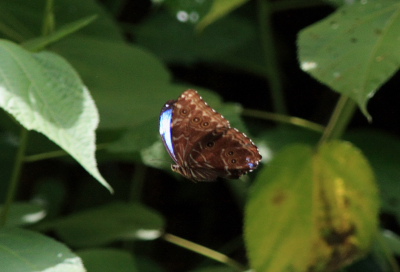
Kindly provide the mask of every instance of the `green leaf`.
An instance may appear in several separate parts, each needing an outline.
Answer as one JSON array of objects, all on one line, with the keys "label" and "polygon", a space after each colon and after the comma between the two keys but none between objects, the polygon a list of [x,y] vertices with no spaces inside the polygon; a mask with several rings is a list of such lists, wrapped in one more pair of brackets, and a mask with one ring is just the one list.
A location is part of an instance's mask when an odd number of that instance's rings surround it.
[{"label": "green leaf", "polygon": [[[38,204],[26,202],[14,202],[10,208],[6,224],[6,227],[27,225],[36,223],[42,219],[46,216],[46,212],[42,206]],[[0,212],[2,209],[4,205],[0,205]]]},{"label": "green leaf", "polygon": [[[88,26],[82,29],[80,33],[88,36],[117,41],[123,41],[124,39],[117,25],[109,15],[97,1],[91,0],[84,1],[76,0],[57,0],[54,10],[57,26],[63,26],[89,16],[98,15],[97,20]],[[23,41],[41,36],[41,32],[43,21],[43,14],[46,3],[46,0],[37,0],[33,1],[17,0],[12,1],[2,0],[0,3],[0,21],[4,27],[1,30],[7,37],[19,41]]]},{"label": "green leaf", "polygon": [[56,217],[63,210],[66,199],[66,188],[67,184],[63,181],[62,177],[45,177],[35,181],[35,187],[34,187],[32,199],[39,203],[43,203],[43,205],[46,209],[46,220],[52,219]]},{"label": "green leaf", "polygon": [[109,271],[118,272],[132,272],[139,271],[136,267],[135,261],[131,254],[125,251],[113,249],[89,249],[76,252],[81,258],[88,272],[111,272]]},{"label": "green leaf", "polygon": [[135,255],[135,260],[137,268],[140,271],[162,272],[165,272],[165,270],[156,262],[149,256],[141,255]]},{"label": "green leaf", "polygon": [[265,131],[258,137],[260,141],[256,141],[261,145],[266,145],[270,151],[266,152],[272,154],[269,158],[278,153],[284,148],[291,144],[301,143],[311,145],[316,145],[321,136],[320,134],[310,130],[296,127],[288,126],[277,126],[279,127],[269,129]]},{"label": "green leaf", "polygon": [[49,224],[47,227],[54,228],[58,235],[69,244],[80,247],[85,246],[95,246],[104,244],[118,240],[144,239],[149,240],[158,238],[164,226],[164,221],[161,215],[146,207],[139,204],[112,203],[98,208],[89,209],[69,216]]},{"label": "green leaf", "polygon": [[199,30],[203,30],[203,29],[217,20],[222,17],[226,15],[230,12],[242,5],[246,3],[249,0],[214,0],[210,10],[206,16],[202,18],[200,22],[198,23],[197,27]]},{"label": "green leaf", "polygon": [[85,83],[89,87],[98,107],[101,118],[100,127],[110,129],[133,127],[147,121],[153,116],[159,113],[162,106],[169,98],[166,90],[169,86],[170,74],[164,65],[150,53],[140,48],[117,42],[75,36],[60,42],[53,46],[53,49],[68,59],[79,72]]},{"label": "green leaf", "polygon": [[95,130],[99,121],[98,113],[91,95],[72,67],[61,57],[49,52],[31,53],[26,51],[19,46],[8,41],[0,40],[0,106],[10,114],[28,130],[35,130],[45,135],[75,158],[83,167],[105,187],[112,191],[112,189],[98,171],[95,158]]},{"label": "green leaf", "polygon": [[90,16],[68,24],[64,26],[47,36],[41,37],[26,41],[26,42],[22,43],[22,46],[31,51],[38,51],[42,50],[47,46],[62,39],[63,38],[76,32],[93,22],[97,16]]},{"label": "green leaf", "polygon": [[245,222],[245,239],[252,268],[259,272],[270,271],[330,271],[351,263],[355,259],[366,253],[377,230],[378,199],[372,171],[367,162],[359,151],[347,142],[333,142],[321,146],[315,154],[310,146],[302,145],[295,145],[288,147],[275,157],[268,168],[264,168],[258,176],[252,189],[246,209]]},{"label": "green leaf", "polygon": [[[381,237],[389,247],[391,251],[395,253],[398,256],[400,256],[400,236],[397,234],[389,230],[384,230],[382,234],[381,232]],[[382,251],[384,251],[383,249]]]},{"label": "green leaf", "polygon": [[185,1],[177,0],[165,0],[162,5],[166,6],[174,19],[180,23],[187,23],[194,24],[198,22],[200,18],[202,18],[209,10],[211,6],[213,1],[186,0]]},{"label": "green leaf", "polygon": [[[250,20],[244,19],[238,16],[228,16],[219,21],[212,27],[206,29],[200,34],[195,32],[190,25],[180,23],[172,18],[165,12],[157,12],[135,30],[135,36],[138,44],[149,49],[160,58],[166,62],[188,64],[200,61],[205,61],[215,63],[216,61],[225,62],[227,56],[232,57],[237,57],[238,50],[251,43],[256,43],[256,31]],[[251,52],[259,58],[257,52]],[[161,39],[164,43],[159,43]],[[249,53],[244,56],[248,57]]]},{"label": "green leaf", "polygon": [[150,121],[139,125],[123,134],[123,136],[118,140],[112,143],[107,146],[107,150],[114,153],[137,152],[149,147],[157,141],[161,139],[158,132],[158,124],[159,120],[158,116],[154,116]]},{"label": "green leaf", "polygon": [[400,154],[400,139],[392,135],[380,131],[363,129],[364,130],[356,130],[346,133],[345,138],[359,147],[368,158],[376,174],[382,201],[382,209],[384,212],[394,214],[400,223],[400,188],[399,183],[400,171],[399,167],[400,163],[400,157],[397,155]]},{"label": "green leaf", "polygon": [[334,90],[350,97],[357,103],[365,115],[368,116],[366,106],[368,101],[383,84],[400,68],[400,41],[399,37],[400,29],[400,3],[395,0],[382,0],[380,1],[357,1],[352,5],[346,5],[338,9],[335,13],[323,20],[301,31],[298,41],[299,57],[301,68]]},{"label": "green leaf", "polygon": [[198,269],[192,270],[189,271],[191,272],[237,272],[237,269],[231,268],[233,267],[218,265],[219,266],[215,265],[216,266],[211,266],[203,267]]},{"label": "green leaf", "polygon": [[2,271],[13,272],[27,271],[60,272],[86,272],[79,257],[74,254],[66,247],[62,244],[54,240],[40,234],[27,230],[2,228],[0,231],[0,253],[1,267]]}]

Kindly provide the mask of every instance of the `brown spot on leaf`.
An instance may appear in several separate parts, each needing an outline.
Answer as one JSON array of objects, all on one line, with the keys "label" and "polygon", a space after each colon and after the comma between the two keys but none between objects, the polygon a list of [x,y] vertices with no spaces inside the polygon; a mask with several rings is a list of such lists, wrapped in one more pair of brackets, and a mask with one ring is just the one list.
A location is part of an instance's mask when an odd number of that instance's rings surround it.
[{"label": "brown spot on leaf", "polygon": [[272,199],[272,203],[275,205],[281,205],[286,199],[286,195],[283,191],[279,191],[277,192],[276,192]]}]

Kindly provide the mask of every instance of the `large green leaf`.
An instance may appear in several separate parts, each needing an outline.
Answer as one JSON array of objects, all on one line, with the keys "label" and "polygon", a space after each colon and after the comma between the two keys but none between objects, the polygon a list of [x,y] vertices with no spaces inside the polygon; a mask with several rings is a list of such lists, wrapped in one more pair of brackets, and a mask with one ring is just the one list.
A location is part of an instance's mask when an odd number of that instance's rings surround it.
[{"label": "large green leaf", "polygon": [[238,270],[228,266],[218,265],[214,265],[216,266],[209,266],[196,269],[192,270],[189,271],[191,272],[237,272]]},{"label": "large green leaf", "polygon": [[[38,204],[26,202],[14,202],[11,206],[8,215],[7,219],[6,226],[11,227],[32,224],[36,223],[42,219],[46,216],[46,212],[43,207],[43,206]],[[3,205],[0,205],[0,211],[3,209]]]},{"label": "large green leaf", "polygon": [[299,57],[301,68],[334,90],[350,97],[357,102],[363,112],[367,115],[366,105],[368,101],[383,84],[400,68],[400,41],[399,37],[400,29],[400,2],[395,0],[381,0],[379,1],[357,1],[351,5],[344,5],[333,14],[325,19],[301,31],[298,41]]},{"label": "large green leaf", "polygon": [[299,143],[311,145],[316,145],[321,135],[319,133],[306,129],[290,126],[277,126],[279,127],[269,129],[262,132],[262,134],[258,136],[259,140],[256,142],[261,146],[267,146],[267,151],[264,157],[268,160],[273,158],[275,154],[277,154],[284,148],[291,144]]},{"label": "large green leaf", "polygon": [[[0,21],[3,26],[0,30],[7,37],[18,41],[22,41],[37,37],[41,35],[43,20],[43,16],[46,3],[46,0],[24,1],[26,0],[0,0]],[[104,11],[97,1],[91,0],[82,1],[76,0],[57,0],[55,3],[55,20],[57,28],[89,16],[98,15],[95,22],[81,30],[81,33],[89,36],[118,41],[123,41],[123,37],[118,27],[112,20],[108,14]]]},{"label": "large green leaf", "polygon": [[3,228],[0,231],[0,250],[1,270],[9,272],[40,272],[85,272],[81,259],[70,251],[67,247],[56,241],[40,234],[27,230]]},{"label": "large green leaf", "polygon": [[70,23],[63,26],[52,33],[48,35],[26,41],[22,44],[25,48],[31,51],[39,51],[45,49],[45,47],[62,39],[76,32],[85,27],[91,23],[96,19],[96,16],[90,16]]},{"label": "large green leaf", "polygon": [[111,191],[111,188],[98,171],[95,158],[95,133],[99,120],[97,109],[88,91],[73,68],[62,58],[52,53],[47,52],[33,53],[27,52],[19,46],[6,40],[0,40],[0,106],[10,114],[28,130],[35,130],[42,133],[66,151],[73,157],[91,174],[102,184]]},{"label": "large green leaf", "polygon": [[397,234],[389,230],[385,230],[384,232],[380,234],[381,236],[381,237],[389,247],[392,252],[394,252],[398,257],[400,254],[400,236]]},{"label": "large green leaf", "polygon": [[249,0],[214,0],[209,12],[206,16],[201,19],[197,26],[199,29],[203,29],[207,26],[211,24],[220,18],[226,15],[233,10],[247,2]]},{"label": "large green leaf", "polygon": [[164,65],[150,53],[143,49],[118,42],[96,39],[80,36],[75,36],[56,44],[53,49],[68,59],[79,72],[85,83],[90,89],[99,109],[101,119],[100,128],[120,128],[133,127],[147,121],[153,116],[159,113],[162,106],[169,98],[166,90],[169,86],[170,74]]},{"label": "large green leaf", "polygon": [[168,9],[174,18],[181,23],[187,23],[194,24],[198,22],[209,10],[211,6],[213,1],[186,0],[185,1],[177,0],[166,0],[162,2]]},{"label": "large green leaf", "polygon": [[[212,27],[205,29],[201,34],[194,32],[192,25],[183,24],[172,18],[165,12],[157,12],[145,22],[135,29],[135,34],[138,44],[149,49],[160,58],[166,62],[177,63],[191,63],[199,61],[203,61],[214,62],[218,61],[225,62],[227,57],[236,56],[238,49],[251,43],[255,43],[256,31],[250,21],[237,16],[229,16],[224,18],[216,23]],[[250,52],[256,55],[258,52]],[[159,43],[161,39],[164,43]]]},{"label": "large green leaf", "polygon": [[400,170],[400,157],[397,155],[400,154],[400,140],[399,138],[381,131],[361,129],[348,132],[345,136],[346,140],[349,140],[359,147],[368,158],[376,174],[380,190],[382,201],[382,208],[384,212],[394,214],[397,218],[398,222],[400,222]]},{"label": "large green leaf", "polygon": [[164,221],[160,214],[142,205],[136,204],[114,203],[80,212],[54,222],[46,226],[49,228],[54,228],[61,238],[70,244],[76,246],[93,246],[100,245],[117,240],[146,239],[154,239],[159,237],[164,226]]},{"label": "large green leaf", "polygon": [[125,251],[113,249],[88,249],[86,250],[82,250],[77,252],[80,257],[81,257],[87,271],[88,272],[111,272],[109,271],[118,272],[132,272],[139,271],[136,267],[135,261],[131,254]]},{"label": "large green leaf", "polygon": [[350,263],[355,259],[366,253],[376,232],[378,208],[377,191],[371,169],[367,162],[359,151],[347,142],[334,142],[323,145],[314,153],[311,147],[304,145],[296,145],[288,147],[278,154],[271,164],[260,173],[252,189],[246,209],[245,224],[245,237],[252,268],[259,272],[270,271],[331,271]]}]

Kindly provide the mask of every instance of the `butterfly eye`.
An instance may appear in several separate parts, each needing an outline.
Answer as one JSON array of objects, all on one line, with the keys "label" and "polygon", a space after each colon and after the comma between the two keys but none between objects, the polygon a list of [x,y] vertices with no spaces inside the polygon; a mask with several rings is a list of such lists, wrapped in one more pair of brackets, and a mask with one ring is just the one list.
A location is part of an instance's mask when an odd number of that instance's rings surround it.
[{"label": "butterfly eye", "polygon": [[203,122],[202,126],[203,124],[203,127],[207,127],[209,124],[209,122]]},{"label": "butterfly eye", "polygon": [[231,162],[233,164],[235,164],[237,162],[236,159],[232,159]]},{"label": "butterfly eye", "polygon": [[[231,156],[235,153],[233,151],[229,151],[228,154],[229,155]],[[235,160],[235,162],[236,162],[236,161]]]},{"label": "butterfly eye", "polygon": [[197,123],[201,121],[200,118],[196,117],[191,120],[195,123]]},{"label": "butterfly eye", "polygon": [[211,148],[212,147],[213,147],[215,143],[213,142],[208,142],[207,145],[207,147]]}]

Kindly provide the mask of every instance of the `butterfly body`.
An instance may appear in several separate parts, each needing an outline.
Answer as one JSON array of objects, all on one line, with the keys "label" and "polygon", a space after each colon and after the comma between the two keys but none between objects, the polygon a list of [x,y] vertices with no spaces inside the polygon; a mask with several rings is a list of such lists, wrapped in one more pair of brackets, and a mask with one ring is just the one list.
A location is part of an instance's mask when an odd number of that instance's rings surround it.
[{"label": "butterfly body", "polygon": [[248,137],[234,128],[230,127],[229,121],[209,106],[207,104],[195,90],[187,90],[176,100],[168,101],[164,106],[160,115],[160,135],[167,150],[175,164],[171,166],[172,170],[179,173],[188,178],[195,181],[212,181],[219,177],[233,179],[239,178],[242,175],[257,168],[261,157],[256,146]]}]

